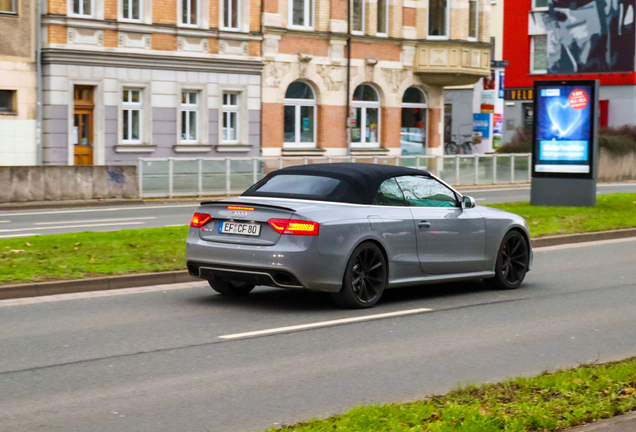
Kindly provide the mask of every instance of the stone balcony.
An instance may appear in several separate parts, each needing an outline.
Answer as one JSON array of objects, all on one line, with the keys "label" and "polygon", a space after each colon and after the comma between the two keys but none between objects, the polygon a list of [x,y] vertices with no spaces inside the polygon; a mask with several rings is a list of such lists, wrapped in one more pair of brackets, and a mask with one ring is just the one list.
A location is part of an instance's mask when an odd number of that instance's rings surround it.
[{"label": "stone balcony", "polygon": [[490,76],[490,45],[486,43],[455,41],[427,41],[419,44],[416,48],[414,71],[424,83],[434,86],[458,86],[475,84],[480,78]]}]

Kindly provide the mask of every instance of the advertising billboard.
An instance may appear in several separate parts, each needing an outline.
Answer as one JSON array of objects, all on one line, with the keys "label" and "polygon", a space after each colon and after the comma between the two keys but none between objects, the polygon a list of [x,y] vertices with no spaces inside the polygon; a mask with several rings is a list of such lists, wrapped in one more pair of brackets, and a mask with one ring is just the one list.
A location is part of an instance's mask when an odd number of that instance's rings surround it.
[{"label": "advertising billboard", "polygon": [[535,113],[533,159],[533,177],[542,177],[592,178],[595,149],[595,116],[597,112],[596,81],[544,81],[535,83]]}]

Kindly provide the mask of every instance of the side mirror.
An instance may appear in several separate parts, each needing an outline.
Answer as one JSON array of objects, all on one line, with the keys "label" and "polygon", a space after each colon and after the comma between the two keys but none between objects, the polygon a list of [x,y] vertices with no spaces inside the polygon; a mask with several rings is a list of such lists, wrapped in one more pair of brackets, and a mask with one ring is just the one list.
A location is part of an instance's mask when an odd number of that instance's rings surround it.
[{"label": "side mirror", "polygon": [[463,208],[474,208],[476,207],[476,203],[475,199],[469,196],[465,196],[464,195],[462,204]]}]

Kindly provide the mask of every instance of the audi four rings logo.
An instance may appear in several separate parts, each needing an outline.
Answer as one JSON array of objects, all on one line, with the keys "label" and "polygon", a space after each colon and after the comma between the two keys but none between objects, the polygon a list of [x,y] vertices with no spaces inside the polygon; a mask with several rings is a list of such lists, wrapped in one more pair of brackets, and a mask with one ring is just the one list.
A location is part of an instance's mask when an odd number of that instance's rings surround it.
[{"label": "audi four rings logo", "polygon": [[243,218],[247,217],[247,212],[241,211],[232,211],[231,216],[234,218]]}]

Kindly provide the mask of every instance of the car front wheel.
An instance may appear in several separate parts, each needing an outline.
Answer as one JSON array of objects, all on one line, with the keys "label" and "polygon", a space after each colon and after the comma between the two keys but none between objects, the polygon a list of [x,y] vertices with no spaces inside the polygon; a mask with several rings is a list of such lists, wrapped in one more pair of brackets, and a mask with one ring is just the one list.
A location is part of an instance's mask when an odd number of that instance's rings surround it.
[{"label": "car front wheel", "polygon": [[208,282],[212,289],[221,294],[229,296],[241,296],[247,294],[254,289],[255,285],[241,282],[229,282],[223,281],[209,280]]},{"label": "car front wheel", "polygon": [[387,284],[387,264],[384,255],[378,246],[372,243],[363,243],[354,250],[348,262],[345,273],[341,291],[336,293],[332,293],[333,299],[339,306],[356,309],[369,308],[375,305],[379,300]]},{"label": "car front wheel", "polygon": [[525,278],[528,269],[529,261],[529,249],[525,236],[518,231],[514,230],[507,233],[503,240],[499,249],[495,271],[495,277],[484,281],[495,289],[515,289],[519,287]]}]

